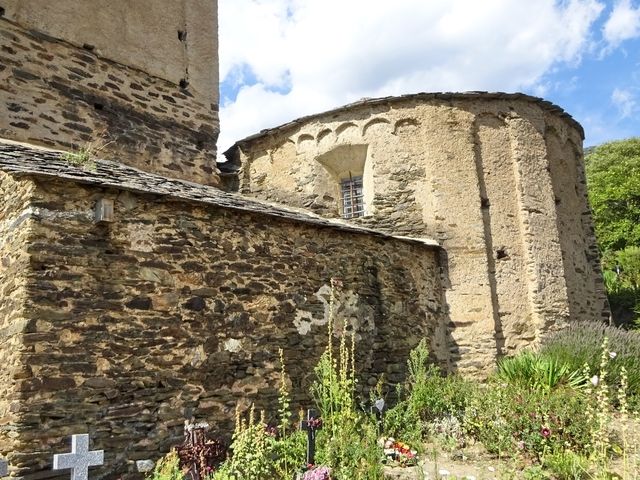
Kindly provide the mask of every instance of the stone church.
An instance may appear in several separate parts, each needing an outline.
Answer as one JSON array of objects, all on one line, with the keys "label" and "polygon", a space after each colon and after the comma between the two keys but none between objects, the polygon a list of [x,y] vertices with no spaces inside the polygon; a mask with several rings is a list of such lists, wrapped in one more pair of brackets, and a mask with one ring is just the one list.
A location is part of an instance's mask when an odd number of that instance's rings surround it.
[{"label": "stone church", "polygon": [[283,349],[296,407],[309,407],[308,388],[316,361],[326,345],[330,297],[335,298],[336,336],[346,329],[355,336],[361,389],[369,389],[383,375],[391,383],[402,381],[407,353],[424,337],[430,341],[433,360],[447,370],[485,376],[498,358],[537,343],[544,334],[575,320],[603,319],[608,312],[585,187],[581,126],[559,107],[529,95],[496,93],[425,93],[361,101],[294,121],[238,141],[225,154],[229,161],[216,164],[218,121],[217,9],[213,0],[138,0],[82,1],[0,0],[0,421],[0,457],[8,460],[12,477],[28,479],[69,478],[51,470],[52,453],[68,451],[68,435],[89,432],[93,448],[105,449],[105,466],[92,469],[92,478],[141,478],[134,461],[156,458],[180,441],[184,419],[208,420],[219,432],[230,432],[235,405],[269,408],[277,398],[278,348]]}]

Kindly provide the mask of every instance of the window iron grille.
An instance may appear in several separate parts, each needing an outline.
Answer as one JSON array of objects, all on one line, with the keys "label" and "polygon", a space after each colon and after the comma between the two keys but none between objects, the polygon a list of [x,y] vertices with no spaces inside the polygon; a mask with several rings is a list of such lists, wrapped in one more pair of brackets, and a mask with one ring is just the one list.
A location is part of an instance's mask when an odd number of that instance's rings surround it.
[{"label": "window iron grille", "polygon": [[363,185],[363,180],[362,176],[354,177],[350,175],[350,178],[342,180],[340,184],[340,188],[342,212],[342,217],[345,219],[355,218],[364,216]]}]

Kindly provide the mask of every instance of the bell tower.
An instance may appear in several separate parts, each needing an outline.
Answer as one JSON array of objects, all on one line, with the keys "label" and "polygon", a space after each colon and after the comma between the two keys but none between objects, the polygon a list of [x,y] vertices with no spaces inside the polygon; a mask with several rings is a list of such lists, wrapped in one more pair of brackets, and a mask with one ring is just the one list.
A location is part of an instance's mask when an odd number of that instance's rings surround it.
[{"label": "bell tower", "polygon": [[218,131],[218,74],[217,3],[211,0],[123,0],[95,1],[61,0],[54,2],[35,0],[0,0],[0,85],[0,137],[12,140],[67,150],[90,148],[98,157],[112,160],[153,173],[210,185],[218,185],[218,172],[215,164]]}]

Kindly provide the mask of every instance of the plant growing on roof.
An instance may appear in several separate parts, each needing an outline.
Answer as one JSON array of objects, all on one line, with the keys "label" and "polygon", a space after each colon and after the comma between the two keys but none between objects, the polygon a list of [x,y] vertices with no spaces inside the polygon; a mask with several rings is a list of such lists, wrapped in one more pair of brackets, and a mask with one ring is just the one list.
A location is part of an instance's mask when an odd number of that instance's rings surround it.
[{"label": "plant growing on roof", "polygon": [[107,134],[103,131],[98,137],[97,139],[86,143],[75,150],[63,154],[61,158],[71,164],[87,170],[95,171],[97,167],[96,160],[100,154],[108,146],[115,142],[112,140],[108,141],[106,138]]}]

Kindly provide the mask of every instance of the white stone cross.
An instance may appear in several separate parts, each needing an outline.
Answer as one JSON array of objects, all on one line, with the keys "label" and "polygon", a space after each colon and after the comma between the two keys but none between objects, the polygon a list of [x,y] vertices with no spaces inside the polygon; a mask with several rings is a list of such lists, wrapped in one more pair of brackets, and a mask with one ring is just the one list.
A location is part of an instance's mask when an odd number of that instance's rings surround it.
[{"label": "white stone cross", "polygon": [[8,466],[7,462],[1,459],[0,460],[0,477],[2,477],[8,475]]},{"label": "white stone cross", "polygon": [[94,451],[89,451],[89,434],[82,434],[80,435],[72,435],[72,452],[65,454],[55,454],[53,460],[53,470],[71,469],[71,480],[88,480],[88,471],[89,467],[103,465],[104,459],[104,450]]}]

